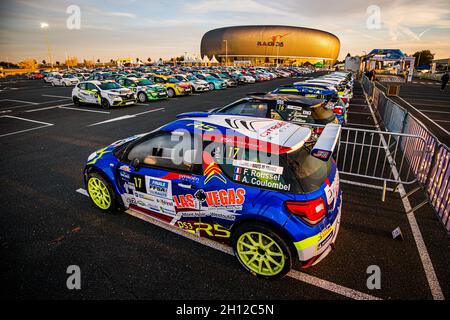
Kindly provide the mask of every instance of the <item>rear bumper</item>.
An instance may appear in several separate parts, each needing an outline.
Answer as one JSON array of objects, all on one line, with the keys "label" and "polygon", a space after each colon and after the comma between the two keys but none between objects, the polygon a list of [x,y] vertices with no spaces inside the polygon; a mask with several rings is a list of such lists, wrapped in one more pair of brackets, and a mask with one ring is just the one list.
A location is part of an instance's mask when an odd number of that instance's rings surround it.
[{"label": "rear bumper", "polygon": [[338,209],[338,213],[333,223],[329,228],[324,230],[319,234],[295,243],[294,244],[297,250],[299,260],[304,268],[315,265],[325,258],[335,247],[335,243],[340,226],[342,201]]}]

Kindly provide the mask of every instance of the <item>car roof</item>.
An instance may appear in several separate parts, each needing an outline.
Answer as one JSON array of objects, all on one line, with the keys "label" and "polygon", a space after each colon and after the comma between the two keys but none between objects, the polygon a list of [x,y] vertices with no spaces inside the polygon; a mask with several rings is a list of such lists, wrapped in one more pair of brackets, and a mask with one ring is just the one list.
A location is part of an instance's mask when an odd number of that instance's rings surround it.
[{"label": "car roof", "polygon": [[266,118],[260,118],[245,116],[219,115],[208,115],[200,112],[199,116],[189,116],[195,113],[186,113],[187,118],[182,118],[168,124],[159,129],[170,132],[178,130],[186,130],[192,134],[202,134],[204,140],[214,141],[261,151],[269,151],[272,153],[286,153],[301,148],[306,141],[311,137],[311,129],[283,121]]},{"label": "car roof", "polygon": [[311,106],[319,104],[323,102],[323,100],[322,99],[310,98],[293,94],[279,93],[268,93],[263,95],[259,95],[255,94],[256,95],[249,94],[248,98],[243,98],[248,100],[253,99],[253,100],[270,101],[277,101],[281,100],[285,103],[298,103],[305,104]]}]

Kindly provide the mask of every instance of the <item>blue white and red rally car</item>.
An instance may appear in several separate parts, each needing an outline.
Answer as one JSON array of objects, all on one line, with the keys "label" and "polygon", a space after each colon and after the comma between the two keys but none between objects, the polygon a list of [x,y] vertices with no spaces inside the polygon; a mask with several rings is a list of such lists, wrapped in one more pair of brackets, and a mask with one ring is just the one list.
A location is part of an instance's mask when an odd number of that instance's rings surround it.
[{"label": "blue white and red rally car", "polygon": [[285,275],[294,263],[306,267],[316,264],[328,254],[334,246],[340,224],[341,196],[338,173],[335,162],[331,156],[342,128],[337,124],[328,124],[317,141],[310,140],[311,130],[292,123],[270,119],[239,116],[213,115],[206,113],[190,113],[152,132],[118,141],[90,155],[84,171],[84,178],[89,195],[96,207],[107,212],[123,209],[132,214],[160,224],[161,222],[201,237],[205,237],[231,245],[238,260],[246,270],[255,275],[267,278],[276,278]]}]

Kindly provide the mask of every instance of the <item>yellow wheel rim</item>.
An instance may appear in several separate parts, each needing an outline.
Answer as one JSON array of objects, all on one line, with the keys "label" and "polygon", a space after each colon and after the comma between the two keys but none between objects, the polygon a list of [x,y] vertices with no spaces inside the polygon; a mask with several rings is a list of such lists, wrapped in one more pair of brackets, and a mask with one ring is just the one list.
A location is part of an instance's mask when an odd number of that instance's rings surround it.
[{"label": "yellow wheel rim", "polygon": [[104,183],[99,179],[95,177],[91,177],[88,182],[88,191],[91,198],[96,205],[100,208],[104,210],[108,209],[111,205],[111,196],[108,189]]},{"label": "yellow wheel rim", "polygon": [[281,248],[277,242],[270,237],[260,232],[246,232],[240,236],[237,242],[237,253],[241,261],[252,271],[260,275],[269,276],[273,276],[281,272],[285,265],[285,256]]}]

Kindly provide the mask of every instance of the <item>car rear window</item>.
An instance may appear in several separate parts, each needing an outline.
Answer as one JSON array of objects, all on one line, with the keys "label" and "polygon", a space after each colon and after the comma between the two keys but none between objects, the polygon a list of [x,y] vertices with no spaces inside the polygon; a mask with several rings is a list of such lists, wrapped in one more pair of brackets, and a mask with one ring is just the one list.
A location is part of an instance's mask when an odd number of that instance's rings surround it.
[{"label": "car rear window", "polygon": [[288,103],[277,107],[278,113],[282,116],[284,120],[289,121],[294,121],[300,123],[321,124],[325,124],[335,121],[335,116],[333,111],[326,108],[324,103],[321,103],[314,106],[309,106],[291,105]]},{"label": "car rear window", "polygon": [[286,157],[281,158],[281,162],[284,167],[287,168],[285,176],[287,183],[295,184],[298,185],[301,190],[300,192],[307,193],[318,190],[329,174],[331,169],[332,163],[331,159],[326,162],[318,159],[310,155],[310,151],[308,147],[303,147],[298,150],[287,154]]},{"label": "car rear window", "polygon": [[251,116],[260,117],[264,118],[267,117],[268,109],[269,108],[267,103],[259,101],[251,102],[253,101],[245,101],[229,106],[227,106],[217,111],[217,112],[227,114],[234,114]]}]

